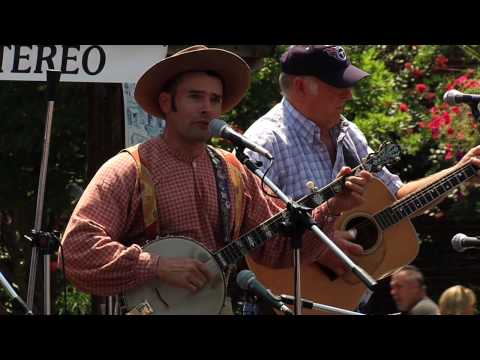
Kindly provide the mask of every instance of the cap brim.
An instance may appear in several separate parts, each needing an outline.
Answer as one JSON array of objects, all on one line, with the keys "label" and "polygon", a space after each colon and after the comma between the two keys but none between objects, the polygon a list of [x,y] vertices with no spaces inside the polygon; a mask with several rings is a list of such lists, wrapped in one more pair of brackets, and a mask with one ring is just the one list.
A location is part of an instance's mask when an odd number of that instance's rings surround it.
[{"label": "cap brim", "polygon": [[370,75],[370,74],[352,65],[349,65],[344,71],[340,78],[338,80],[336,87],[342,88],[353,87],[357,82]]},{"label": "cap brim", "polygon": [[250,68],[242,58],[232,53],[222,49],[209,48],[187,52],[169,57],[161,61],[146,71],[138,81],[136,86],[134,95],[137,102],[144,110],[153,115],[159,117],[164,116],[160,108],[158,98],[160,93],[164,88],[167,82],[175,76],[184,72],[193,71],[212,71],[218,74],[222,78],[224,86],[223,92],[222,113],[226,113],[235,107],[241,100],[247,91],[250,85]]}]

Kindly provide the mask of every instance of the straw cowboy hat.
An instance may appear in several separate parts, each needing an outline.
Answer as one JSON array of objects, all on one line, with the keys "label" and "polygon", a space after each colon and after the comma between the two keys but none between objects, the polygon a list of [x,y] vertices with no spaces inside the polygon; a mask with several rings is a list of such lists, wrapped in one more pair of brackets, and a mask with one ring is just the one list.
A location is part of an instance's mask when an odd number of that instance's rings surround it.
[{"label": "straw cowboy hat", "polygon": [[196,45],[184,49],[157,63],[144,73],[138,81],[136,86],[134,95],[137,102],[144,110],[153,115],[159,117],[164,116],[160,108],[158,98],[160,93],[164,88],[168,81],[181,73],[191,71],[212,71],[218,74],[223,80],[223,90],[222,113],[226,113],[235,107],[243,97],[248,89],[250,84],[250,69],[247,63],[239,56],[231,52],[216,48],[211,48],[201,45]]}]

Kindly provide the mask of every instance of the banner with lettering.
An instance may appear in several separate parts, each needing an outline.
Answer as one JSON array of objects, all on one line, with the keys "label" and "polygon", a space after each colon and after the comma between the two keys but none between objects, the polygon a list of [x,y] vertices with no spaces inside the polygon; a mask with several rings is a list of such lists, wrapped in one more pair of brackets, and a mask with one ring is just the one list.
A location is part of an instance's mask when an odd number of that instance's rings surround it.
[{"label": "banner with lettering", "polygon": [[46,69],[60,70],[62,72],[61,81],[66,82],[92,82],[115,83],[135,83],[146,70],[154,64],[167,56],[167,45],[0,45],[0,80],[37,81],[46,81]]}]

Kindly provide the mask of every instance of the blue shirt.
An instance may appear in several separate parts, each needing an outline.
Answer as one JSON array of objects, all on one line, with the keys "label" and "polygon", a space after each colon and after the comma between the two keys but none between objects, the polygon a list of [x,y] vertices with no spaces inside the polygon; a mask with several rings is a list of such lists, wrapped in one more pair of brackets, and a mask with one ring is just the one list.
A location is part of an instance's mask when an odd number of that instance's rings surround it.
[{"label": "blue shirt", "polygon": [[[343,142],[346,142],[347,147],[358,162],[373,151],[368,145],[365,137],[357,126],[343,117],[341,123],[331,130],[333,139],[336,139],[336,158],[332,162],[326,146],[320,139],[321,129],[297,110],[285,98],[265,115],[257,120],[244,134],[250,140],[268,150],[274,158],[273,165],[267,175],[285,194],[296,200],[310,193],[306,185],[307,181],[312,181],[320,188],[334,181],[339,171],[345,164],[343,149]],[[392,194],[396,193],[403,184],[399,177],[391,173],[384,167],[381,171],[375,174],[385,184]],[[254,160],[263,162],[262,171],[266,171],[269,161],[251,150],[244,151]]]}]

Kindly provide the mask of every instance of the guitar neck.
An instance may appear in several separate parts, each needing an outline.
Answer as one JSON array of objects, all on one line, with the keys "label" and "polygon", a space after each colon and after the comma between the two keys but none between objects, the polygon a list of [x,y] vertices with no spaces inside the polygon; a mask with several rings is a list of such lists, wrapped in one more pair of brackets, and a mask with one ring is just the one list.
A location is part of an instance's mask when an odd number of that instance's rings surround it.
[{"label": "guitar neck", "polygon": [[399,222],[403,219],[412,215],[418,211],[430,205],[447,193],[476,175],[477,169],[469,163],[456,170],[421,190],[410,195],[403,199],[396,202],[391,206],[374,215],[375,220],[383,230]]},{"label": "guitar neck", "polygon": [[[265,241],[271,238],[280,232],[280,223],[288,217],[288,210],[283,210],[271,218],[247,233],[236,240],[231,242],[213,254],[219,264],[225,269],[230,265],[236,264],[242,258],[250,252],[264,244]],[[343,176],[324,187],[298,200],[298,203],[303,206],[314,208],[320,205],[324,202],[333,197],[344,189],[346,176]],[[360,165],[352,171],[358,170],[362,166]]]}]

